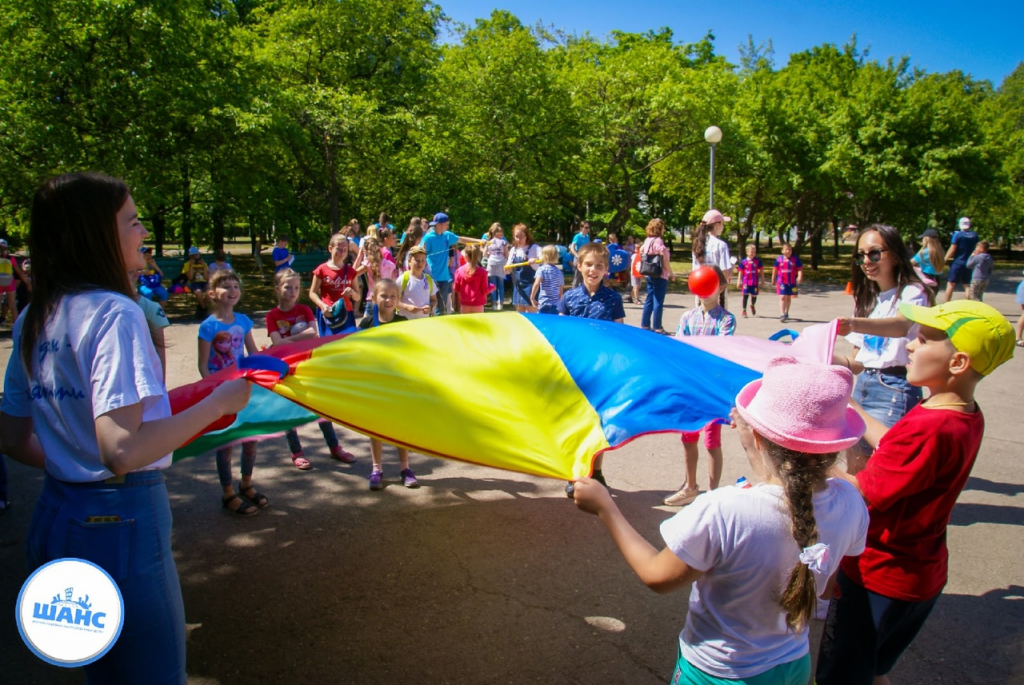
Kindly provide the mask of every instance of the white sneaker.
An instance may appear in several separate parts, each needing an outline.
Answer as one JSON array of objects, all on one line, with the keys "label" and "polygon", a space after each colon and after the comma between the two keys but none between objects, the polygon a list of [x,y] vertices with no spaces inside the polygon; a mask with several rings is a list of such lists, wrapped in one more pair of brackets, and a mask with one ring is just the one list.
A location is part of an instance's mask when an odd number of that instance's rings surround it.
[{"label": "white sneaker", "polygon": [[663,503],[668,506],[679,507],[684,506],[692,502],[700,495],[700,488],[690,489],[683,487],[683,488],[663,499]]}]

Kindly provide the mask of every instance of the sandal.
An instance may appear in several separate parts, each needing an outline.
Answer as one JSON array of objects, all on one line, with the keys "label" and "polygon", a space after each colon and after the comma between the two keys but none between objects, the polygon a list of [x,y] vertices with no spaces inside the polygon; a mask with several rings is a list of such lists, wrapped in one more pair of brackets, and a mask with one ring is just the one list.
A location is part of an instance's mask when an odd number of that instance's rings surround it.
[{"label": "sandal", "polygon": [[664,329],[654,329],[653,333],[654,332],[661,335],[669,335],[669,333]]},{"label": "sandal", "polygon": [[1016,346],[1020,347],[1024,347],[1024,340],[1017,340],[1016,342]]},{"label": "sandal", "polygon": [[[258,513],[258,508],[243,500],[236,494],[222,497],[222,507],[231,512],[243,516],[251,516]],[[240,504],[236,507],[232,507],[230,504],[237,500]]]},{"label": "sandal", "polygon": [[305,458],[302,452],[296,452],[291,455],[293,463],[298,470],[308,470],[312,468],[312,464]]},{"label": "sandal", "polygon": [[256,491],[255,487],[251,485],[247,488],[242,489],[240,481],[238,486],[239,494],[261,509],[269,505],[269,499],[263,494]]}]

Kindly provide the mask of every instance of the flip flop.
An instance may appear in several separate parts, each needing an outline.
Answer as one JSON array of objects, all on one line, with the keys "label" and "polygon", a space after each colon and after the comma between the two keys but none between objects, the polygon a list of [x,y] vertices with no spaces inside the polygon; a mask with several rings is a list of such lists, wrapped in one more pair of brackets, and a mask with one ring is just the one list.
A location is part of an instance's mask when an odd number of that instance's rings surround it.
[{"label": "flip flop", "polygon": [[[239,494],[261,509],[269,505],[269,499],[264,495],[256,491],[255,487],[251,485],[247,488],[242,489],[240,481],[238,485]],[[252,494],[247,494],[252,491]]]},{"label": "flip flop", "polygon": [[[251,516],[258,513],[258,508],[242,500],[237,494],[233,494],[222,498],[222,507],[230,512],[243,516]],[[237,508],[230,507],[230,503],[237,499],[240,503]]]}]

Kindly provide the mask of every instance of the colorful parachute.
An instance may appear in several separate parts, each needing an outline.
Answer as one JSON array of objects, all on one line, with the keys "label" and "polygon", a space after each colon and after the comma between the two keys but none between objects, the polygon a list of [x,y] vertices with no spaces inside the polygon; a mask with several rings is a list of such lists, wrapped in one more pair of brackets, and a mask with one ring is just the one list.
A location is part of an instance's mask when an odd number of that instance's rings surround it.
[{"label": "colorful parachute", "polygon": [[565,480],[590,473],[593,457],[648,433],[697,430],[713,420],[726,420],[739,388],[758,376],[769,358],[781,353],[823,361],[831,358],[835,327],[830,324],[810,328],[792,345],[746,337],[687,338],[684,343],[625,325],[570,317],[480,314],[421,319],[379,327],[354,334],[279,347],[246,359],[247,369],[231,369],[171,392],[172,408],[177,412],[209,393],[217,383],[243,375],[287,402],[255,389],[248,409],[209,428],[175,456],[194,454],[228,442],[282,430],[312,420],[311,412],[370,436],[426,454]]}]

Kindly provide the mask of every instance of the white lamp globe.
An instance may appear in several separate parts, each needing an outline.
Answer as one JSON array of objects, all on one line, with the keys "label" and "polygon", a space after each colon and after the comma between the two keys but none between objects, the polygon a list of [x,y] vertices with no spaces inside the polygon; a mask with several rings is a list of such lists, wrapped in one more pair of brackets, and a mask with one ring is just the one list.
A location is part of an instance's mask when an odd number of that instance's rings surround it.
[{"label": "white lamp globe", "polygon": [[716,144],[720,142],[723,134],[720,128],[716,126],[709,126],[704,133],[705,140],[710,144]]}]

